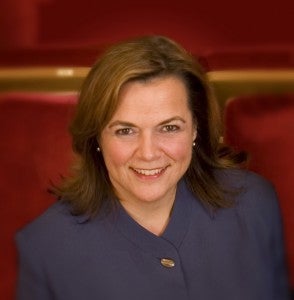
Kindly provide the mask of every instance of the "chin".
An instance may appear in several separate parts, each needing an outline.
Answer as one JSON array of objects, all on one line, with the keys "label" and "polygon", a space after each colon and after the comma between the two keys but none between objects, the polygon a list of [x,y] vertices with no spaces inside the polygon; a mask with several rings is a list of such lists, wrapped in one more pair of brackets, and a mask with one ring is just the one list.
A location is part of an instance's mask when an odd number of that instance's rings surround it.
[{"label": "chin", "polygon": [[[166,197],[168,193],[150,193],[149,194],[147,190],[146,193],[142,193],[134,194],[135,198],[142,202],[150,203],[160,201],[160,200],[165,198],[165,195]],[[150,190],[148,191],[150,192]]]}]

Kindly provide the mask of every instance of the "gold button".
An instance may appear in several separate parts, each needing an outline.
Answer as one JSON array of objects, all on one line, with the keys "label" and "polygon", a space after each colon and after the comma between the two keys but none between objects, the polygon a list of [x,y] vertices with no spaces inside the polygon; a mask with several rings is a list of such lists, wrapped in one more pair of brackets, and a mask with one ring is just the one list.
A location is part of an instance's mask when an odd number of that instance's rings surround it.
[{"label": "gold button", "polygon": [[171,259],[166,258],[162,258],[161,261],[161,263],[164,267],[171,268],[175,266],[175,262]]}]

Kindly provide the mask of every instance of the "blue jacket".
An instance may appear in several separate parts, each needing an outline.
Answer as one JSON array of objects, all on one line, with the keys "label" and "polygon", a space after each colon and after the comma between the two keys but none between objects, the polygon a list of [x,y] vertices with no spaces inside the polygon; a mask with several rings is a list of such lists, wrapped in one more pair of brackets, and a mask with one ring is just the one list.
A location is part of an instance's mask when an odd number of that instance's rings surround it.
[{"label": "blue jacket", "polygon": [[118,299],[127,300],[184,300],[188,299],[211,300],[289,300],[287,276],[285,268],[283,242],[279,209],[275,192],[270,184],[259,176],[248,172],[235,171],[222,173],[223,183],[237,182],[241,189],[236,199],[236,205],[231,208],[218,210],[214,212],[202,205],[189,191],[183,181],[179,182],[175,203],[170,222],[162,236],[157,237],[140,226],[120,207],[118,211],[106,217],[101,215],[91,220],[86,216],[73,216],[67,205],[56,203],[41,216],[18,233],[16,238],[19,251],[20,264],[18,288],[18,300],[25,300],[114,300]]}]

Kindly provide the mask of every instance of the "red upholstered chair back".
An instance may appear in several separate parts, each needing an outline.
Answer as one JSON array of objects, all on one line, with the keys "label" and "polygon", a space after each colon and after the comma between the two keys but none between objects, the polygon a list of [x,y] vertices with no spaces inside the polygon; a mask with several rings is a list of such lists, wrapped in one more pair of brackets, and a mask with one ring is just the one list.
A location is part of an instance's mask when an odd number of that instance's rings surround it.
[{"label": "red upholstered chair back", "polygon": [[275,186],[279,196],[283,219],[284,224],[286,248],[292,289],[294,289],[294,196],[293,181],[294,183],[294,95],[263,95],[236,97],[235,99],[229,100],[225,108],[224,121],[225,132],[224,133],[224,140],[238,150],[244,150],[248,152],[250,159],[249,164],[249,168],[271,180]]},{"label": "red upholstered chair back", "polygon": [[2,299],[14,299],[14,294],[17,270],[17,258],[14,240],[16,231],[43,212],[56,199],[46,191],[50,184],[50,180],[57,183],[61,175],[67,173],[69,164],[73,157],[71,149],[71,141],[68,131],[68,126],[75,107],[77,95],[73,93],[62,94],[54,93],[9,93],[0,95],[0,204],[0,226],[1,252],[0,258],[1,262],[0,275],[0,293]]},{"label": "red upholstered chair back", "polygon": [[267,69],[271,70],[276,69],[276,70],[287,69],[285,70],[293,69],[294,65],[294,50],[293,46],[281,46],[277,45],[275,46],[255,47],[253,46],[249,48],[239,47],[232,47],[209,51],[201,57],[202,62],[208,71],[225,70],[255,70],[260,69],[262,70]]}]

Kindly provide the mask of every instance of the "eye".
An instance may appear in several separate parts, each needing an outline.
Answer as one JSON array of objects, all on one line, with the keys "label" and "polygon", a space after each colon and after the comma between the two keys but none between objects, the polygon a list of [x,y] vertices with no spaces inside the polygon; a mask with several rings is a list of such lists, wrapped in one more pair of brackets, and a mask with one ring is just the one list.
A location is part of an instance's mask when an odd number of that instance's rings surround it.
[{"label": "eye", "polygon": [[122,135],[120,136],[128,135],[132,134],[134,132],[132,128],[122,128],[115,131],[116,136],[117,135]]},{"label": "eye", "polygon": [[179,126],[175,125],[165,125],[164,127],[163,125],[162,131],[165,132],[174,132],[179,130],[180,129]]}]

